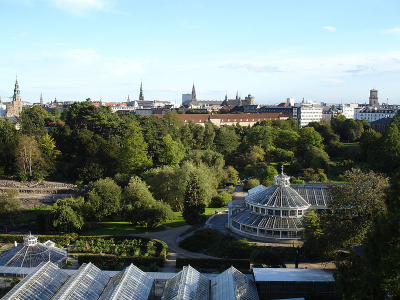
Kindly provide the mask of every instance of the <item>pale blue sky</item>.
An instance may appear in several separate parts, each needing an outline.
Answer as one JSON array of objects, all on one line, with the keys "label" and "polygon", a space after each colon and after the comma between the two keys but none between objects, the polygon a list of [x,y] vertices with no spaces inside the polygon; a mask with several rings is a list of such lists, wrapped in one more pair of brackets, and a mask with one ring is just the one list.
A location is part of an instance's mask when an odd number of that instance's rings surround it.
[{"label": "pale blue sky", "polygon": [[171,100],[181,104],[181,94],[191,92],[191,85],[195,82],[198,100],[222,100],[226,90],[229,98],[233,98],[238,90],[243,97],[250,92],[261,105],[283,102],[288,97],[324,102],[364,103],[368,101],[369,89],[378,88],[380,103],[389,97],[389,103],[400,104],[400,0],[367,1],[277,0],[220,1],[160,0],[0,0],[0,97],[11,96],[17,71],[23,100],[37,103],[42,92],[45,102],[57,99],[63,101],[82,101],[89,97],[93,100],[124,101],[129,94],[131,99],[138,99],[141,77],[146,99]]}]

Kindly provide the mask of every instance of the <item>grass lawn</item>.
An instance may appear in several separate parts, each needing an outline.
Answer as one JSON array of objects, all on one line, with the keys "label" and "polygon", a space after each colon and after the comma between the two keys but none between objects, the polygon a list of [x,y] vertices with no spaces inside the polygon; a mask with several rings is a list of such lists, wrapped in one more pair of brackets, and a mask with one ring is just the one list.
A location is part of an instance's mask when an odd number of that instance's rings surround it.
[{"label": "grass lawn", "polygon": [[[175,216],[176,217],[172,220],[167,221],[167,222],[163,224],[166,225],[170,227],[178,227],[182,226],[187,225],[187,224],[183,218],[182,213],[183,212],[174,212]],[[205,210],[205,214],[207,218],[207,219],[211,216],[215,214],[215,210],[222,211],[226,209],[224,208],[206,208]]]},{"label": "grass lawn", "polygon": [[103,225],[103,228],[96,229],[94,230],[82,233],[80,235],[84,236],[91,235],[118,235],[137,234],[142,233],[155,232],[165,230],[165,227],[161,226],[161,225],[151,230],[144,227],[138,226],[134,226],[128,222],[99,222],[97,223]]},{"label": "grass lawn", "polygon": [[27,210],[21,213],[19,220],[20,222],[25,223],[35,222],[36,220],[37,215],[41,214],[42,213],[47,216],[50,212],[51,206],[43,205],[42,206],[38,206],[34,208]]}]

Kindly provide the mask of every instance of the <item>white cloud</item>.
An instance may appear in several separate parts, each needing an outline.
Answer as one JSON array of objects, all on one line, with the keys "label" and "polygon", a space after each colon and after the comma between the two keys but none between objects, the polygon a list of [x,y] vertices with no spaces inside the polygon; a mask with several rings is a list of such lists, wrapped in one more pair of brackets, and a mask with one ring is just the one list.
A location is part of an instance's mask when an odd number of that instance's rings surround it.
[{"label": "white cloud", "polygon": [[321,28],[325,30],[327,31],[334,32],[335,32],[338,30],[334,27],[329,26],[325,26]]},{"label": "white cloud", "polygon": [[382,30],[381,33],[388,34],[400,34],[400,28],[391,28],[393,29]]},{"label": "white cloud", "polygon": [[340,79],[328,78],[320,78],[324,81],[334,83],[345,83],[345,81]]},{"label": "white cloud", "polygon": [[108,0],[48,0],[56,7],[64,11],[74,14],[81,15],[91,10],[99,11],[108,9],[111,5],[110,1]]}]

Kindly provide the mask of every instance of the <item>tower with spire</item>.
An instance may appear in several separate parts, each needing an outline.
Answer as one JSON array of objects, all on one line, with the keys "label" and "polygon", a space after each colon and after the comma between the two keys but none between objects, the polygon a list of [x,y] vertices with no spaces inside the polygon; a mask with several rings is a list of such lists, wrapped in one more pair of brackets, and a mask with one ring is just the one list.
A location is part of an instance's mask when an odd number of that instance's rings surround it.
[{"label": "tower with spire", "polygon": [[43,106],[43,99],[42,94],[41,92],[40,101],[40,106]]},{"label": "tower with spire", "polygon": [[196,93],[194,83],[193,84],[191,98],[192,103],[193,101],[197,101],[196,97]]},{"label": "tower with spire", "polygon": [[16,79],[14,90],[14,92],[11,103],[9,105],[6,116],[9,117],[19,117],[20,114],[22,110],[22,102],[20,93],[19,84],[17,78]]},{"label": "tower with spire", "polygon": [[144,101],[145,100],[144,97],[142,86],[142,81],[140,87],[139,101]]}]

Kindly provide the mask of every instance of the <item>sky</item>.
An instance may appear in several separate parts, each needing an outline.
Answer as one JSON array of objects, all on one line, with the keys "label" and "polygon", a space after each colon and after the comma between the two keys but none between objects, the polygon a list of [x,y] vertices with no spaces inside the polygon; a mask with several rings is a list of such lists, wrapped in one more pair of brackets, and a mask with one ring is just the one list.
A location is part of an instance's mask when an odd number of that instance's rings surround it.
[{"label": "sky", "polygon": [[226,94],[233,99],[237,91],[243,98],[251,92],[257,104],[277,104],[291,97],[319,102],[352,103],[368,103],[369,89],[378,89],[379,101],[400,104],[400,1],[396,0],[344,0],[327,1],[315,0],[249,0],[245,1],[229,0],[156,0],[0,0],[0,95],[5,102],[13,93],[15,79],[17,74],[23,101],[38,103],[42,92],[44,101],[83,101],[88,97],[94,101],[119,102],[138,99],[140,84],[142,80],[145,100],[166,100],[181,104],[182,93],[190,93],[194,82],[198,100],[223,100]]}]

